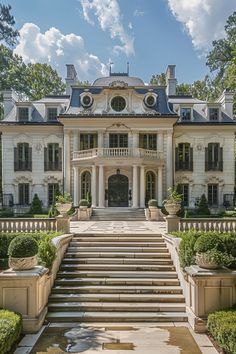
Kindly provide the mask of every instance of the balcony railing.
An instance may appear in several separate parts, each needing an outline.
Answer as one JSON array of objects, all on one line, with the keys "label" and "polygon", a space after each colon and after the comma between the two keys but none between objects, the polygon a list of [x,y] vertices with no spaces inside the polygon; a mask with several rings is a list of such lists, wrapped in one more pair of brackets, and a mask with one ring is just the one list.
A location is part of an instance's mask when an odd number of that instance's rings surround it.
[{"label": "balcony railing", "polygon": [[106,158],[124,158],[122,157],[129,158],[146,158],[149,160],[159,160],[163,159],[163,152],[161,151],[152,150],[148,150],[140,148],[95,148],[93,149],[87,150],[77,151],[73,153],[73,160],[77,160],[90,159],[99,157]]}]

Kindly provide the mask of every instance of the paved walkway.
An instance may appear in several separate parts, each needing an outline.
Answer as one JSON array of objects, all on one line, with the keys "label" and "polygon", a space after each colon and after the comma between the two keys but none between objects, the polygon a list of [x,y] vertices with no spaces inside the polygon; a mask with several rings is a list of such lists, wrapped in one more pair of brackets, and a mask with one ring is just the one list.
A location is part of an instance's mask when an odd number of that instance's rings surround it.
[{"label": "paved walkway", "polygon": [[94,233],[117,234],[115,233],[130,234],[139,234],[162,233],[166,231],[166,222],[159,222],[137,221],[80,221],[74,221],[70,223],[71,227],[71,233],[82,233],[89,234]]}]

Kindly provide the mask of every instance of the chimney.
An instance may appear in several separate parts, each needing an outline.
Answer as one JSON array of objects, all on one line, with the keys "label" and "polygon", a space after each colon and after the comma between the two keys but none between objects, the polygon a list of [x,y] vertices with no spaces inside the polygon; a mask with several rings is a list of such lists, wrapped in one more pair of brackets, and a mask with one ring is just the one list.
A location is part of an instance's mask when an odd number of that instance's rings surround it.
[{"label": "chimney", "polygon": [[221,105],[224,110],[229,117],[233,118],[233,100],[234,94],[233,92],[226,89],[225,89],[222,94],[217,101],[217,102],[221,103]]},{"label": "chimney", "polygon": [[3,93],[3,100],[4,114],[4,118],[8,117],[7,116],[11,111],[14,107],[16,102],[20,101],[19,100],[19,97],[17,93],[12,89],[8,90],[5,90],[1,93]]},{"label": "chimney", "polygon": [[66,94],[70,95],[72,91],[71,86],[71,85],[76,84],[77,80],[77,73],[73,64],[66,64],[67,70],[67,76],[65,80],[66,84]]},{"label": "chimney", "polygon": [[175,65],[168,65],[166,73],[166,86],[167,84],[166,92],[168,96],[175,95],[176,95],[176,89],[177,81],[175,77]]}]

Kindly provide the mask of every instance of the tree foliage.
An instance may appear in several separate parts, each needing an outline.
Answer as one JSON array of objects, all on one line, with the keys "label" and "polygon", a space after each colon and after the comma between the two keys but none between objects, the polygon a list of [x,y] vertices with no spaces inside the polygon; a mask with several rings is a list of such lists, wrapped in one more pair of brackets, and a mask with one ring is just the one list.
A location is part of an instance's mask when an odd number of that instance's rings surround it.
[{"label": "tree foliage", "polygon": [[10,5],[6,5],[0,4],[0,42],[4,42],[9,45],[14,45],[19,34],[19,32],[12,27],[15,25],[15,21],[13,16],[11,15],[10,10],[11,12],[11,7]]}]

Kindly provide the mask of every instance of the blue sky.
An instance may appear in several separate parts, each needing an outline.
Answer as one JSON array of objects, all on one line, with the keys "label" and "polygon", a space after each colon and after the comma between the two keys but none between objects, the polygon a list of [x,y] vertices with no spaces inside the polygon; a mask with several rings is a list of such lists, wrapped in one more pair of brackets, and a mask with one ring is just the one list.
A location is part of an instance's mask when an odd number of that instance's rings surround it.
[{"label": "blue sky", "polygon": [[113,71],[126,71],[126,61],[130,61],[130,75],[141,77],[147,83],[152,74],[165,71],[168,64],[176,64],[177,77],[179,82],[191,82],[204,77],[208,70],[205,64],[206,54],[211,48],[212,40],[224,36],[224,25],[229,15],[236,10],[236,0],[32,0],[3,0],[2,3],[10,4],[16,20],[16,27],[20,30],[21,36],[15,51],[27,62],[47,62],[57,69],[61,75],[65,76],[65,63],[72,63],[76,66],[79,78],[83,80],[91,80],[106,73],[108,61],[113,61]]}]

